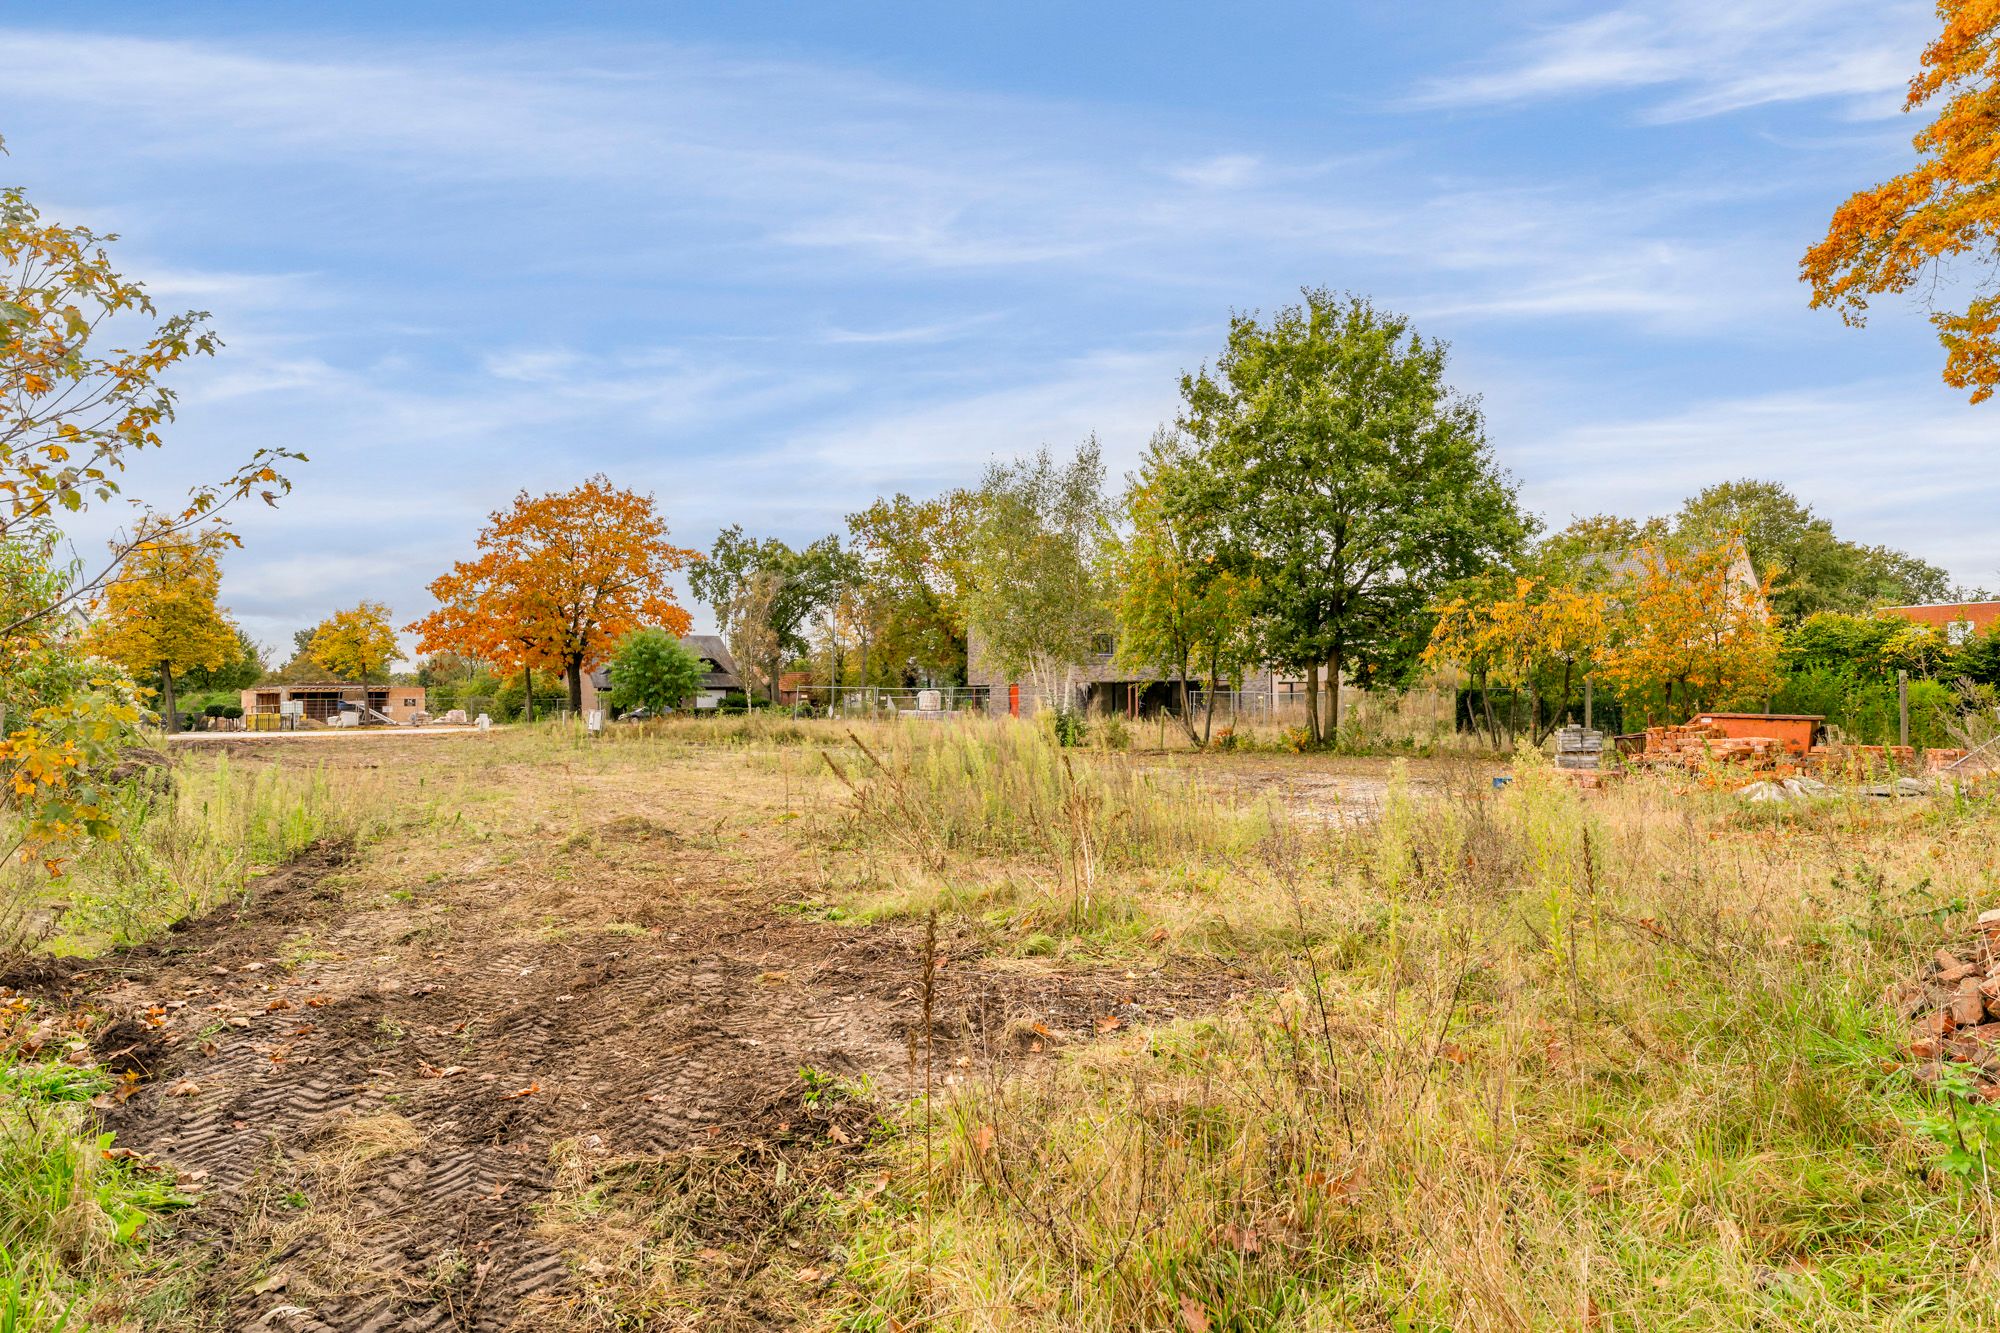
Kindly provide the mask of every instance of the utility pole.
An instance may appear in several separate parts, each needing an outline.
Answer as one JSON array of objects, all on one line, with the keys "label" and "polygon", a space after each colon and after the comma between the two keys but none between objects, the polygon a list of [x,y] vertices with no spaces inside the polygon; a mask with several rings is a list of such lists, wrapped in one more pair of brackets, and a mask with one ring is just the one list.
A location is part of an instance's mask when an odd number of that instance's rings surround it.
[{"label": "utility pole", "polygon": [[1584,726],[1587,731],[1593,729],[1593,681],[1587,676],[1584,682]]}]

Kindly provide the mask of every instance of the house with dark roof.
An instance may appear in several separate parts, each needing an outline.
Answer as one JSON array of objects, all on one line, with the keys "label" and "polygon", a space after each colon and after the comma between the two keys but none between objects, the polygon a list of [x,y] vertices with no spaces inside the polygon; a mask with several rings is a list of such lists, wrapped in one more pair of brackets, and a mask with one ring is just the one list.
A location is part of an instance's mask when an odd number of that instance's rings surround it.
[{"label": "house with dark roof", "polygon": [[[690,704],[696,710],[710,710],[717,708],[728,693],[742,693],[744,685],[732,655],[720,635],[692,634],[681,637],[680,643],[702,661],[704,671],[698,692]],[[586,672],[583,679],[582,706],[584,710],[609,709],[610,676],[608,664]]]}]

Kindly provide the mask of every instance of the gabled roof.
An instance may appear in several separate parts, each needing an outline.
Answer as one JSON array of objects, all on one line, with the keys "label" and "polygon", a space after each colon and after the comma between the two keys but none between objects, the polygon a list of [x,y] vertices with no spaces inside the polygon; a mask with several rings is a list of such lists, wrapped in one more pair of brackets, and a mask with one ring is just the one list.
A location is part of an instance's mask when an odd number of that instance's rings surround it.
[{"label": "gabled roof", "polygon": [[[721,636],[704,634],[682,636],[678,642],[709,666],[701,682],[703,689],[716,690],[742,689],[742,684],[733,657]],[[608,666],[595,669],[588,674],[594,689],[607,690],[611,688]]]}]

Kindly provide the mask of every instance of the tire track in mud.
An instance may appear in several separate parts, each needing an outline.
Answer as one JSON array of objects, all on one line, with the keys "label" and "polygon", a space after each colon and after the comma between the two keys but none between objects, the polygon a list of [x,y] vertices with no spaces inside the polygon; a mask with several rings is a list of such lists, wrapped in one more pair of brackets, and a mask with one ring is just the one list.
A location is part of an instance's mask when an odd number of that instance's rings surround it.
[{"label": "tire track in mud", "polygon": [[[203,1201],[181,1228],[178,1244],[205,1261],[199,1294],[217,1328],[498,1330],[526,1326],[574,1304],[569,1261],[537,1221],[564,1154],[603,1166],[711,1145],[809,1142],[815,1129],[800,1115],[801,1068],[871,1078],[887,1096],[905,1094],[920,1015],[921,939],[907,928],[845,928],[718,901],[691,909],[661,930],[546,938],[501,932],[482,918],[479,884],[390,910],[353,908],[321,887],[344,853],[328,847],[266,879],[249,909],[224,909],[89,969],[26,979],[29,989],[101,1011],[99,1057],[145,1075],[132,1094],[104,1111],[119,1140],[199,1180]],[[1252,983],[1228,970],[1028,972],[954,958],[944,966],[934,1039],[936,1067],[1020,1057],[1004,1036],[1032,1021],[1058,1040],[1089,1040],[1106,1014],[1144,1023],[1214,1007]],[[282,943],[306,922],[332,956],[280,963]],[[445,913],[441,948],[423,950],[423,923]]]}]

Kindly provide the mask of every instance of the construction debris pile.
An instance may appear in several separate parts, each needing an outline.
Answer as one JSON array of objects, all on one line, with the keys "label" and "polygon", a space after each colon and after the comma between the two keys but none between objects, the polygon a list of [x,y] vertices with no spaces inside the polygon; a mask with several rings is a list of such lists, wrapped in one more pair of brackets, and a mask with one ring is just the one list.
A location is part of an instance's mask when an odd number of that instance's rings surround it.
[{"label": "construction debris pile", "polygon": [[1694,769],[1713,762],[1730,763],[1753,769],[1773,768],[1789,756],[1781,740],[1773,737],[1731,737],[1719,726],[1693,721],[1685,725],[1648,727],[1645,732],[1644,750],[1634,756],[1636,762],[1649,767],[1680,767]]},{"label": "construction debris pile", "polygon": [[1886,998],[1910,1026],[1906,1054],[1919,1063],[1913,1074],[1926,1082],[1937,1080],[1945,1061],[1977,1066],[1976,1090],[1986,1100],[2000,1100],[2000,908],[1980,913],[1974,935],[1957,949],[1938,949],[1924,980],[1893,988]]}]

